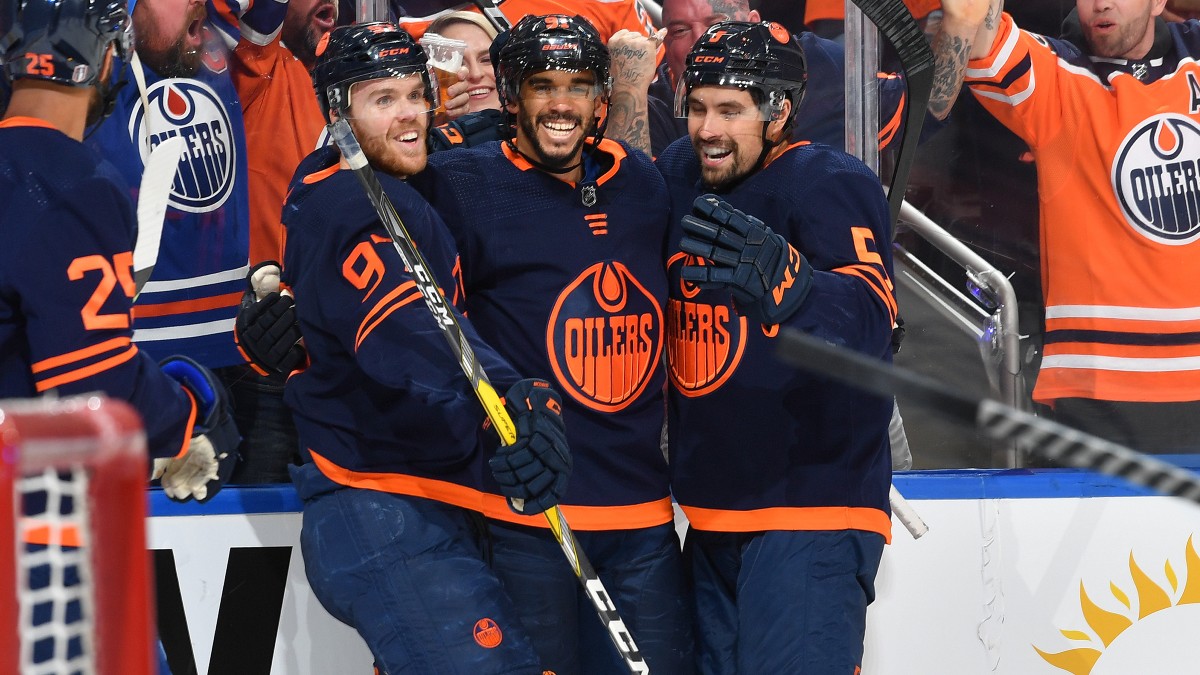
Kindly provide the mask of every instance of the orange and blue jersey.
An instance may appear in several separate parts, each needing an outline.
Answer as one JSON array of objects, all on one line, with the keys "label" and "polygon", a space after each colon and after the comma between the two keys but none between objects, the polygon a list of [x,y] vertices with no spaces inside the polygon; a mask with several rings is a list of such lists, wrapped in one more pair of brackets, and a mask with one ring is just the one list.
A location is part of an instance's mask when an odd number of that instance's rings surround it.
[{"label": "orange and blue jersey", "polygon": [[[290,377],[283,397],[292,410],[300,442],[321,474],[342,485],[428,498],[479,511],[490,497],[493,508],[507,508],[502,496],[484,494],[484,481],[492,478],[483,459],[498,443],[496,432],[484,426],[484,412],[435,319],[352,171],[340,169],[337,148],[323,148],[310,155],[297,171],[282,218],[290,234],[285,248],[283,281],[296,292],[296,314],[304,335],[311,365]],[[458,305],[462,298],[456,274],[457,257],[451,236],[434,210],[404,182],[380,173],[380,181],[446,297]],[[479,339],[469,321],[457,316],[481,366],[501,393],[518,379],[512,368]]]},{"label": "orange and blue jersey", "polygon": [[[672,199],[667,316],[670,389],[668,434],[672,492],[695,529],[722,532],[754,532],[766,530],[863,530],[890,538],[889,491],[891,472],[888,428],[893,402],[783,364],[777,357],[779,326],[757,324],[737,312],[727,289],[701,289],[680,279],[680,267],[696,261],[678,248],[681,217],[690,213],[694,198],[709,191],[700,185],[700,166],[688,138],[672,144],[657,160]],[[764,222],[805,256],[815,272],[810,293],[786,325],[889,363],[891,333],[897,310],[892,281],[888,207],[876,175],[857,159],[827,146],[798,143],[720,197]]]},{"label": "orange and blue jersey", "polygon": [[1155,42],[1147,58],[1137,61],[1089,57],[1071,43],[1021,31],[1006,13],[989,55],[969,62],[966,82],[982,105],[1030,146],[1038,167],[1042,282],[1045,305],[1045,347],[1033,398],[1048,405],[1061,398],[1151,402],[1200,400],[1200,294],[1192,273],[1200,251],[1200,121],[1200,23],[1157,23]]},{"label": "orange and blue jersey", "polygon": [[249,212],[250,216],[249,253],[251,262],[281,259],[286,232],[279,222],[283,203],[293,173],[307,155],[325,143],[325,121],[315,96],[311,77],[305,66],[281,41],[282,26],[289,6],[286,2],[253,2],[249,0],[208,0],[209,19],[229,50],[229,72],[239,96],[244,116],[248,163]]},{"label": "orange and blue jersey", "polygon": [[168,137],[182,136],[187,147],[180,159],[168,203],[157,262],[149,282],[143,288],[134,311],[134,339],[142,349],[159,360],[173,354],[186,355],[211,368],[244,363],[231,335],[247,272],[249,223],[246,152],[241,106],[228,75],[224,52],[206,27],[205,52],[200,69],[194,77],[165,79],[143,67],[149,91],[149,115],[143,108],[136,85],[120,88],[114,111],[88,139],[87,143],[118,171],[135,202],[147,154],[142,139],[148,128],[152,147]]},{"label": "orange and blue jersey", "polygon": [[174,457],[187,449],[196,417],[196,403],[175,381],[164,375],[134,341],[130,312],[134,290],[131,249],[134,237],[134,215],[127,193],[100,169],[100,159],[94,152],[38,119],[13,117],[0,123],[0,235],[5,243],[0,249],[0,352],[5,356],[0,371],[0,398],[27,398],[45,395],[73,395],[99,391],[131,403],[141,415],[152,457]]},{"label": "orange and blue jersey", "polygon": [[[575,465],[562,509],[577,530],[616,530],[648,527],[672,522],[667,469],[659,442],[664,416],[663,386],[665,276],[663,265],[668,203],[661,176],[645,156],[616,141],[603,140],[594,151],[585,151],[584,178],[576,185],[539,170],[505,144],[495,143],[431,155],[429,168],[411,180],[445,220],[461,253],[467,312],[480,334],[524,376],[548,379],[563,397],[563,416]],[[507,507],[485,511],[489,517],[544,528],[545,519],[515,516]]]}]

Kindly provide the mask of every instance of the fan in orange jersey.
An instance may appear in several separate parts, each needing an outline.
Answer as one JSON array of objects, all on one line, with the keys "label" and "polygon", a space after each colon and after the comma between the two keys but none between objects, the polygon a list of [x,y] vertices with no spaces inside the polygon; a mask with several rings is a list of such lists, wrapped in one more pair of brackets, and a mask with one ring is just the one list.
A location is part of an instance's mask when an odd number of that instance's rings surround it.
[{"label": "fan in orange jersey", "polygon": [[1043,293],[1045,304],[1045,347],[1033,398],[1052,407],[1055,417],[1091,432],[1152,452],[1193,452],[1200,448],[1200,295],[1191,272],[1200,253],[1200,118],[1200,22],[1166,23],[1160,16],[1167,0],[1079,0],[1065,23],[1063,40],[1022,32],[996,0],[945,0],[945,23],[937,44],[938,74],[935,92],[945,111],[959,91],[962,73],[980,103],[1029,145],[1038,165]]}]

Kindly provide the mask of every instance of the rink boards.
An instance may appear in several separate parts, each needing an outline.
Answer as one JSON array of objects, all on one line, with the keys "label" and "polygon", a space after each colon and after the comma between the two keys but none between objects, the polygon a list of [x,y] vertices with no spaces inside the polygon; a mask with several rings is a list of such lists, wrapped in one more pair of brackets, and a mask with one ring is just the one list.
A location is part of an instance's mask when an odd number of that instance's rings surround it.
[{"label": "rink boards", "polygon": [[[940,471],[899,474],[894,481],[931,528],[918,542],[893,520],[893,544],[887,548],[877,582],[877,599],[870,609],[864,673],[883,675],[999,673],[1193,673],[1200,653],[1200,505],[1148,494],[1115,480],[1085,472],[1055,471]],[[173,660],[193,658],[198,673],[262,673],[308,675],[371,673],[371,657],[356,633],[325,614],[305,582],[299,546],[300,506],[290,486],[263,488],[228,488],[206,505],[170,503],[160,492],[152,492],[149,537],[155,558],[163,640]]]}]

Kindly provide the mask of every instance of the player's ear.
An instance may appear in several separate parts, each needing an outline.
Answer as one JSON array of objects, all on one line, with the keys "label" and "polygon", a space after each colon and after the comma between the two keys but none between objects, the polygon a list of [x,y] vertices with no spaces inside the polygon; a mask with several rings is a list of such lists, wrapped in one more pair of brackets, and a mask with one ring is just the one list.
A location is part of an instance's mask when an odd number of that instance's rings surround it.
[{"label": "player's ear", "polygon": [[757,10],[750,10],[747,20],[753,23],[757,23],[761,21],[761,16]]}]

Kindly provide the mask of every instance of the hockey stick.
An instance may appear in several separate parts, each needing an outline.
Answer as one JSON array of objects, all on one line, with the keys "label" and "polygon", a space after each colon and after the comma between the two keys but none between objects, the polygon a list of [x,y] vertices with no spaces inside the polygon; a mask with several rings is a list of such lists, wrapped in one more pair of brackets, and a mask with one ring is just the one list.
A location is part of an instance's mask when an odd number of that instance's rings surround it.
[{"label": "hockey stick", "polygon": [[924,121],[924,114],[932,91],[934,71],[934,55],[923,32],[902,0],[852,0],[862,13],[875,24],[897,53],[906,79],[908,92],[904,113],[905,131],[900,144],[888,194],[892,224],[896,222],[902,204],[910,170]]},{"label": "hockey stick", "polygon": [[1179,497],[1200,503],[1200,476],[1147,455],[1049,420],[1035,416],[991,399],[975,397],[922,376],[831,344],[793,329],[784,329],[781,333],[780,356],[784,361],[881,396],[890,397],[903,394],[923,403],[953,419],[975,425],[993,439],[1021,444],[1048,460],[1113,476],[1166,495]]},{"label": "hockey stick", "polygon": [[928,532],[928,526],[902,495],[895,486],[890,486],[889,502],[892,512],[914,539],[918,539]]},{"label": "hockey stick", "polygon": [[[364,188],[403,262],[410,270],[427,306],[437,321],[453,353],[490,419],[506,445],[514,444],[517,437],[514,423],[476,358],[448,303],[367,160],[346,119],[342,118],[329,126],[330,135]],[[544,512],[550,528],[609,633],[611,639],[631,672],[636,675],[649,673],[649,669],[611,599],[557,505]]]},{"label": "hockey stick", "polygon": [[495,0],[473,0],[474,3],[498,32],[503,32],[511,29],[511,24],[499,8]]},{"label": "hockey stick", "polygon": [[136,215],[138,232],[133,254],[133,273],[135,285],[135,302],[152,274],[158,256],[165,216],[180,157],[186,144],[182,137],[172,137],[163,141],[151,151],[145,163],[139,189]]}]

